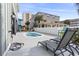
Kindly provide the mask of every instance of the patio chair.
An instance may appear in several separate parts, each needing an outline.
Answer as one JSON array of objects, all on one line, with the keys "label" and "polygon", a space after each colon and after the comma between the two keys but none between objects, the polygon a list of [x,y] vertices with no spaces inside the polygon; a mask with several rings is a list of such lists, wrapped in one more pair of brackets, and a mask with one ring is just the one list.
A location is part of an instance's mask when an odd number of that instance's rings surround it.
[{"label": "patio chair", "polygon": [[[37,46],[39,44],[43,45],[46,49],[52,51],[54,54],[54,56],[62,54],[64,57],[64,54],[63,53],[67,51],[70,53],[69,56],[72,55],[74,56],[74,52],[72,50],[70,46],[68,46],[69,42],[71,41],[73,36],[77,30],[76,28],[67,28],[65,31],[65,32],[62,38],[61,39],[57,38],[59,39],[52,39],[40,42],[38,42]],[[58,54],[56,53],[59,49],[60,53]],[[61,51],[64,49],[66,51]],[[58,40],[59,40],[59,41],[58,42]]]},{"label": "patio chair", "polygon": [[[77,38],[76,40],[76,35],[78,37],[79,36],[78,30],[75,34],[75,35],[72,40],[70,44],[70,45],[74,50],[75,48],[75,50],[79,56],[79,44],[75,42],[78,42],[77,40],[79,39]],[[79,31],[79,28],[77,28],[78,29]]]}]

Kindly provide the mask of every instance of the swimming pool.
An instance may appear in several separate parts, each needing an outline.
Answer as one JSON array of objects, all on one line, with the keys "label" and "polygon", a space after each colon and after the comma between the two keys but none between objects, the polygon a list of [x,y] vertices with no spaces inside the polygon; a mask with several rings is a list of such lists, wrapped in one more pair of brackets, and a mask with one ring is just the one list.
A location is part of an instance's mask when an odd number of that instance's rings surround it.
[{"label": "swimming pool", "polygon": [[40,36],[41,36],[41,34],[37,32],[27,32],[26,35],[29,36],[35,37]]}]

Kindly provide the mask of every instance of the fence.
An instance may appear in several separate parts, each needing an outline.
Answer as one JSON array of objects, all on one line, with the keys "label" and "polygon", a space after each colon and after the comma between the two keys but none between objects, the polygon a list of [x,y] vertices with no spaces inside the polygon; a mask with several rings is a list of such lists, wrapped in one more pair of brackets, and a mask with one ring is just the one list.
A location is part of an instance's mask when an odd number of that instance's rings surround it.
[{"label": "fence", "polygon": [[35,31],[45,33],[56,35],[58,35],[58,30],[62,30],[64,28],[62,27],[56,27],[50,28],[52,27],[48,27],[46,28],[34,28]]}]

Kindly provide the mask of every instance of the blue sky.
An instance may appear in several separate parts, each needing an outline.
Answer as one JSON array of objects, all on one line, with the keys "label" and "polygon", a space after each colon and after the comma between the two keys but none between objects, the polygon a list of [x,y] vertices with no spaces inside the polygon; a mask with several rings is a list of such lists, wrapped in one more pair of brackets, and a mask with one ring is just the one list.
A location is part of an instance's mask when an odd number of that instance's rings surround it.
[{"label": "blue sky", "polygon": [[19,18],[22,18],[22,13],[29,13],[27,12],[34,14],[38,12],[43,12],[48,13],[53,15],[57,15],[60,16],[60,20],[71,19],[75,18],[79,18],[79,16],[76,9],[78,8],[74,5],[76,4],[70,3],[20,3],[19,6]]}]

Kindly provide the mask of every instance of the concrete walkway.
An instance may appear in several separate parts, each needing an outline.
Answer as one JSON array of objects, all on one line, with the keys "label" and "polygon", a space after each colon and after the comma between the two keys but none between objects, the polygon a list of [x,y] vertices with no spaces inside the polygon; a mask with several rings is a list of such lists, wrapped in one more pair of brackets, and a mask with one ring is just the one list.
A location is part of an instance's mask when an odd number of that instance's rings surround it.
[{"label": "concrete walkway", "polygon": [[40,46],[37,46],[38,41],[42,41],[47,40],[54,38],[56,38],[56,36],[43,35],[42,33],[42,36],[34,37],[29,37],[31,36],[27,37],[25,32],[19,32],[21,33],[17,33],[16,36],[14,36],[13,42],[19,42],[24,43],[24,46],[20,49],[16,51],[8,51],[6,55],[7,56],[50,56],[54,54],[51,54],[45,50],[45,49]]}]

